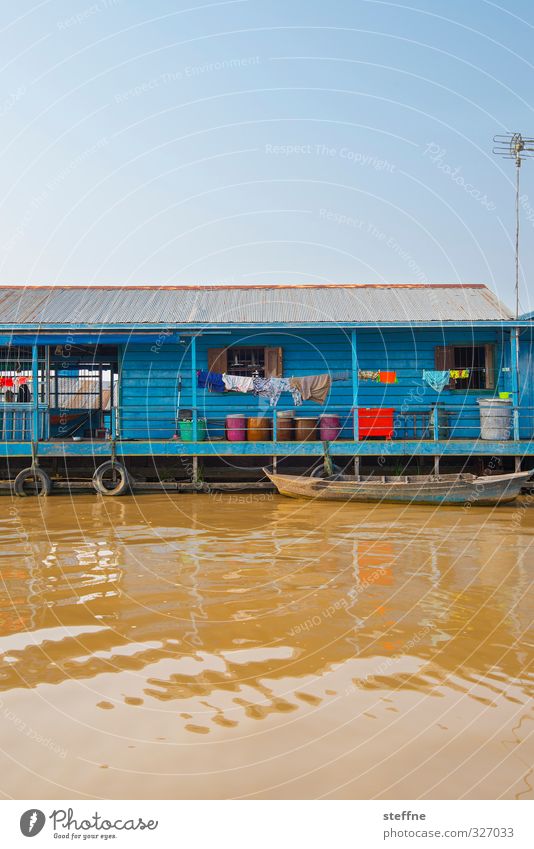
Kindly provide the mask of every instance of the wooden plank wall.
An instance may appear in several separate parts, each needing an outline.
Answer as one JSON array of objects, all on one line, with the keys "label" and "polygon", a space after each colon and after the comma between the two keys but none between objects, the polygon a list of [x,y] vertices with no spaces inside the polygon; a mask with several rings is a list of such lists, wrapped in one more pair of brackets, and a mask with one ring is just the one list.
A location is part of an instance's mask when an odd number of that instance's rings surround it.
[{"label": "wooden plank wall", "polygon": [[[437,394],[422,381],[422,370],[434,368],[434,349],[436,345],[497,343],[495,367],[499,390],[510,390],[509,373],[499,371],[509,360],[506,342],[503,348],[498,331],[490,329],[459,329],[443,331],[438,328],[411,331],[391,329],[358,331],[359,368],[397,371],[398,383],[391,385],[360,383],[359,406],[419,409],[437,400]],[[119,398],[120,406],[120,431],[122,438],[167,439],[174,434],[177,402],[177,377],[182,376],[181,409],[191,409],[191,363],[189,345],[163,342],[160,346],[129,344],[122,352]],[[350,335],[340,330],[289,330],[283,331],[233,331],[231,335],[221,334],[200,337],[197,342],[197,368],[207,368],[208,348],[243,345],[283,347],[283,376],[294,376],[351,369]],[[233,412],[241,412],[249,416],[270,415],[271,411],[264,400],[253,396],[235,393],[220,394],[198,390],[199,416],[207,416],[212,436],[221,436],[225,416]],[[494,394],[480,390],[469,392],[444,390],[438,400],[456,408],[459,425],[451,434],[456,437],[477,437],[478,411],[466,411],[465,405],[475,406],[477,397]],[[323,412],[348,412],[352,402],[352,385],[349,381],[334,383],[327,405],[323,408],[312,402],[305,402],[298,410],[299,415],[318,415]],[[291,394],[284,393],[276,410],[293,409]],[[350,438],[350,428],[343,435]]]}]

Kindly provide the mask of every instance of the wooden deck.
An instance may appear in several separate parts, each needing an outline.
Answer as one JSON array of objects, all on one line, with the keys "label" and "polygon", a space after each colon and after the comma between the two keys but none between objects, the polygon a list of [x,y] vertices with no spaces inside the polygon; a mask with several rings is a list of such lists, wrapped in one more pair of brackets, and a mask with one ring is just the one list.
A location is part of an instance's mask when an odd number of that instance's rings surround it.
[{"label": "wooden deck", "polygon": [[[209,441],[188,443],[177,440],[97,440],[87,439],[80,442],[55,440],[41,441],[37,443],[12,441],[0,443],[0,457],[30,457],[34,454],[40,457],[149,457],[196,456],[200,457],[233,456],[251,456],[304,457],[322,456],[325,451],[325,442],[247,442]],[[329,454],[335,456],[490,456],[534,457],[534,440],[506,441],[496,441],[453,439],[439,441],[415,439],[400,440],[366,440],[362,441],[338,440],[326,444]]]}]

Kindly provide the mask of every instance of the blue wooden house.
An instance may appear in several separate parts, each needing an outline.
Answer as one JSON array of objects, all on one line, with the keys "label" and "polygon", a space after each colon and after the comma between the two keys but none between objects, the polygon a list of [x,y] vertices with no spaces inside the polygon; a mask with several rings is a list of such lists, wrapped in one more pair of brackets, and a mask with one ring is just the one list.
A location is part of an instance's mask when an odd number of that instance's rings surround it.
[{"label": "blue wooden house", "polygon": [[[321,457],[325,451],[343,463],[362,457],[434,457],[437,468],[440,457],[510,457],[518,467],[523,457],[533,453],[532,323],[528,316],[518,320],[484,285],[311,285],[307,286],[233,286],[119,287],[83,286],[1,287],[0,325],[1,452],[5,460],[46,464],[50,458],[124,458],[129,465],[142,458],[192,457],[193,475],[197,475],[198,458],[259,457],[261,461]],[[276,406],[252,392],[212,391],[199,380],[198,372],[257,379],[329,376],[333,379],[324,404],[308,399],[297,407],[290,391],[283,391]],[[497,439],[481,439],[480,400],[507,397],[511,411],[509,432]],[[229,438],[228,416],[270,420],[262,438]],[[305,439],[280,427],[284,410],[298,424],[300,419],[319,419]],[[320,416],[338,417],[337,430],[323,431]]]}]

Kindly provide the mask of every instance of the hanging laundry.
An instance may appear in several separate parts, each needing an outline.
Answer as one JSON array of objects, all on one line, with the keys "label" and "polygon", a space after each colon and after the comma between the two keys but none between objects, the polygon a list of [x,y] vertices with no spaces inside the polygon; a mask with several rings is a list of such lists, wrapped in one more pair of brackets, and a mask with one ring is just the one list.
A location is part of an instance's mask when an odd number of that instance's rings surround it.
[{"label": "hanging laundry", "polygon": [[292,391],[289,378],[278,378],[274,377],[268,378],[253,378],[254,390],[254,395],[269,399],[270,406],[276,406],[282,392],[287,391]]},{"label": "hanging laundry", "polygon": [[19,386],[18,391],[18,403],[29,403],[31,400],[31,393],[29,387],[25,381],[24,383]]},{"label": "hanging laundry", "polygon": [[451,379],[464,379],[469,378],[470,371],[467,367],[462,369],[450,369],[449,374]]},{"label": "hanging laundry", "polygon": [[0,377],[0,387],[3,388],[12,388],[14,384],[13,383],[13,378],[11,377]]},{"label": "hanging laundry", "polygon": [[397,376],[395,371],[379,371],[379,377],[380,383],[387,384],[393,384],[397,382]]},{"label": "hanging laundry", "polygon": [[380,372],[376,370],[364,370],[358,369],[358,380],[369,380],[377,382],[380,382]]},{"label": "hanging laundry", "polygon": [[222,374],[211,372],[207,370],[197,370],[197,384],[199,388],[207,388],[211,391],[220,392],[225,392],[225,386]]},{"label": "hanging laundry", "polygon": [[301,406],[303,402],[301,391],[300,379],[292,377],[289,381],[290,390],[295,406]]},{"label": "hanging laundry", "polygon": [[449,370],[423,370],[423,380],[433,389],[437,392],[442,391],[448,384],[450,380],[450,375]]},{"label": "hanging laundry", "polygon": [[244,393],[253,391],[254,387],[254,382],[252,377],[234,375],[230,375],[225,373],[222,375],[225,388],[228,391],[235,391]]},{"label": "hanging laundry", "polygon": [[293,403],[297,406],[301,406],[303,402],[302,395],[298,384],[296,383],[294,377],[289,380],[289,390],[292,395]]},{"label": "hanging laundry", "polygon": [[292,387],[298,389],[301,395],[303,400],[312,400],[319,404],[323,405],[330,390],[331,386],[331,378],[329,374],[324,374],[320,375],[313,375],[289,379]]}]

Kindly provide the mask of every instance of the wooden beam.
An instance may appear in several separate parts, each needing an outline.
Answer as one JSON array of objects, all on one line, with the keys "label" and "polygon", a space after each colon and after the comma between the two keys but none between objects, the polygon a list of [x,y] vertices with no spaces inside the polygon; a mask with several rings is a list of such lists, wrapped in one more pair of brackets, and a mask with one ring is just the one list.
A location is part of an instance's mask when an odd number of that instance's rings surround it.
[{"label": "wooden beam", "polygon": [[519,440],[519,373],[518,368],[519,354],[519,328],[513,327],[510,334],[511,352],[511,379],[513,407],[513,440]]},{"label": "wooden beam", "polygon": [[353,406],[353,435],[354,441],[359,441],[358,402],[359,387],[358,368],[357,341],[357,334],[354,328],[351,333],[351,347],[352,369],[352,384]]},{"label": "wooden beam", "polygon": [[[534,440],[518,441],[446,440],[436,442],[411,439],[394,441],[337,441],[329,443],[329,452],[332,457],[424,456],[429,457],[437,455],[462,457],[477,456],[525,456],[534,457]],[[324,445],[320,442],[270,442],[257,443],[241,442],[237,443],[215,442],[184,443],[177,440],[152,440],[116,441],[116,455],[126,457],[144,457],[201,456],[210,457],[249,456],[269,458],[273,456],[284,457],[322,457]],[[88,439],[80,442],[64,441],[39,442],[39,456],[60,457],[64,456],[97,457],[111,456],[110,440],[99,441]],[[31,441],[1,441],[0,446],[0,457],[31,457]]]},{"label": "wooden beam", "polygon": [[196,343],[196,336],[193,336],[191,340],[190,351],[191,349],[191,388],[192,410],[193,434],[193,441],[197,443],[198,437],[198,420],[197,397],[197,367],[196,356],[197,352]]},{"label": "wooden beam", "polygon": [[32,345],[32,439],[34,443],[37,443],[39,439],[39,373],[38,350],[38,346],[35,344]]}]

